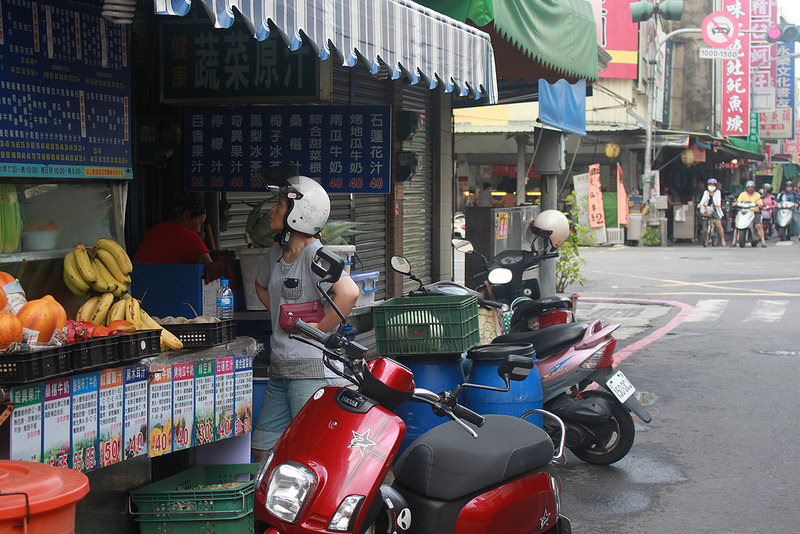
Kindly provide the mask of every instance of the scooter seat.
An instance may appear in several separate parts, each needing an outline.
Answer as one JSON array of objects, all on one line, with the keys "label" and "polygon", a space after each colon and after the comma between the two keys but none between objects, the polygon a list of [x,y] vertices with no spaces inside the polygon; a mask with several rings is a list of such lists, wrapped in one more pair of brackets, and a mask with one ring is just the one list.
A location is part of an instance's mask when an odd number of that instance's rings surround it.
[{"label": "scooter seat", "polygon": [[547,465],[553,458],[553,442],[543,429],[519,418],[503,415],[486,415],[483,427],[477,429],[478,436],[476,440],[456,423],[451,421],[435,427],[415,440],[395,463],[394,472],[396,481],[417,493],[432,498],[449,501],[496,485]]},{"label": "scooter seat", "polygon": [[542,360],[569,347],[582,338],[588,326],[584,323],[564,323],[550,326],[536,331],[505,334],[494,339],[491,343],[528,343],[533,345],[538,359]]}]

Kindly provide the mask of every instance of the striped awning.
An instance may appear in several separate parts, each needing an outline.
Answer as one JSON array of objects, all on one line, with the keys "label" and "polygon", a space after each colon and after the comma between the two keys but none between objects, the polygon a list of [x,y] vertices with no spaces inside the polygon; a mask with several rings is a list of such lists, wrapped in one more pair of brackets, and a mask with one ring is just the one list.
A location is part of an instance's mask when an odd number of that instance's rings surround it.
[{"label": "striped awning", "polygon": [[[195,0],[203,3],[216,28],[229,28],[234,20],[234,9],[241,13],[256,39],[264,41],[275,27],[291,50],[296,50],[306,43],[312,46],[323,60],[329,58],[334,48],[343,58],[344,65],[352,67],[361,59],[375,75],[383,66],[390,71],[393,80],[404,76],[413,84],[424,84],[431,89],[442,86],[446,92],[454,92],[461,97],[484,98],[490,103],[497,102],[497,86],[494,55],[489,35],[483,32],[409,0]],[[192,0],[154,0],[155,14],[184,16],[189,10]]]}]

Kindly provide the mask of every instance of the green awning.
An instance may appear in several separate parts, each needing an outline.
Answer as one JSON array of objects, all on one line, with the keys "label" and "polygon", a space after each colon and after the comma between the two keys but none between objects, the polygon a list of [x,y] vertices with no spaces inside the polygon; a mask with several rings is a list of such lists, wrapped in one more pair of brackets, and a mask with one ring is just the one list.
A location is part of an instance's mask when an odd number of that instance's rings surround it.
[{"label": "green awning", "polygon": [[764,155],[760,143],[734,137],[727,137],[722,143],[721,148],[734,153],[738,156],[743,158],[755,160],[764,160]]},{"label": "green awning", "polygon": [[415,0],[419,3],[457,20],[470,21],[482,30],[491,35],[496,58],[498,77],[513,83],[522,78],[532,83],[530,65],[520,64],[519,58],[511,57],[501,51],[518,51],[541,65],[545,70],[534,70],[533,74],[553,82],[562,77],[574,82],[578,79],[585,79],[590,82],[596,81],[598,77],[598,52],[595,22],[591,4],[585,0]]}]

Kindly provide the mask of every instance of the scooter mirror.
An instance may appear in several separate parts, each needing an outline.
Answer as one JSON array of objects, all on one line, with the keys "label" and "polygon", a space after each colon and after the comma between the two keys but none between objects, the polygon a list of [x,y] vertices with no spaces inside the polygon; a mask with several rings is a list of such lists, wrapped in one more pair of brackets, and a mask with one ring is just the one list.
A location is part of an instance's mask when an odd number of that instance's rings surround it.
[{"label": "scooter mirror", "polygon": [[488,275],[488,279],[491,284],[497,285],[501,285],[509,283],[513,278],[513,273],[510,269],[504,268],[495,268],[490,271]]},{"label": "scooter mirror", "polygon": [[316,275],[320,276],[322,282],[334,282],[338,281],[344,268],[344,260],[328,249],[324,247],[318,250],[312,264],[312,270]]},{"label": "scooter mirror", "polygon": [[405,257],[401,256],[392,256],[390,260],[390,265],[393,270],[399,273],[407,275],[411,273],[411,266],[409,261]]},{"label": "scooter mirror", "polygon": [[467,240],[461,239],[453,239],[452,242],[453,247],[458,251],[464,253],[470,253],[474,252],[474,248],[471,242]]},{"label": "scooter mirror", "polygon": [[521,381],[527,378],[533,368],[534,362],[533,358],[525,356],[511,354],[506,356],[498,368],[497,374],[502,378],[512,380]]}]

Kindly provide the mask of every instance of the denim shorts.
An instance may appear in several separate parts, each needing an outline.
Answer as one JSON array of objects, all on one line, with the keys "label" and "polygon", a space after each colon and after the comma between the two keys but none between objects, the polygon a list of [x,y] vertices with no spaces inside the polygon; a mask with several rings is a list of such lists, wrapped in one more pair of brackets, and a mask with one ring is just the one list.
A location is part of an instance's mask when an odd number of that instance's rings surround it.
[{"label": "denim shorts", "polygon": [[319,389],[325,386],[343,386],[351,384],[343,379],[336,378],[332,379],[270,379],[267,384],[260,413],[251,436],[251,448],[258,450],[268,450],[274,446],[278,439],[309,398]]}]

